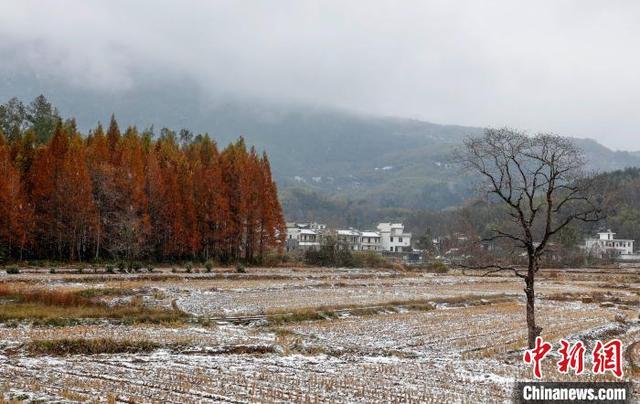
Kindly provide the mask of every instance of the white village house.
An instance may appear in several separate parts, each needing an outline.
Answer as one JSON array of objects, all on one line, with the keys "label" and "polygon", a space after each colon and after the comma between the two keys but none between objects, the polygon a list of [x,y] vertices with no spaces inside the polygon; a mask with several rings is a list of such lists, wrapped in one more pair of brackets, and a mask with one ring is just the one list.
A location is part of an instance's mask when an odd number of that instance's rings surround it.
[{"label": "white village house", "polygon": [[344,230],[337,230],[336,234],[338,242],[342,245],[346,245],[348,249],[355,251],[360,250],[360,231],[353,229],[346,229]]},{"label": "white village house", "polygon": [[322,239],[323,234],[326,229],[326,225],[315,223],[287,223],[286,250],[290,251],[298,249],[304,250],[313,249],[319,249]]},{"label": "white village house", "polygon": [[621,257],[634,255],[634,240],[628,239],[615,239],[615,233],[610,230],[597,233],[598,237],[586,239],[584,247],[586,251],[589,255],[600,257],[608,256],[611,257]]},{"label": "white village house", "polygon": [[326,236],[332,235],[336,237],[337,241],[351,250],[355,251],[396,252],[405,252],[412,251],[411,244],[411,233],[405,233],[403,224],[381,223],[377,226],[378,231],[361,231],[352,228],[348,229],[339,229],[331,232],[324,224],[312,223],[295,223],[291,222],[287,224],[287,238],[286,243],[287,251],[297,250],[318,249],[322,244]]},{"label": "white village house", "polygon": [[383,251],[398,252],[411,251],[411,241],[412,233],[404,233],[404,225],[400,223],[380,223],[377,227],[379,233],[381,237],[381,246]]},{"label": "white village house", "polygon": [[362,251],[381,251],[382,247],[381,240],[381,236],[378,232],[372,231],[362,231],[360,237],[360,243]]}]

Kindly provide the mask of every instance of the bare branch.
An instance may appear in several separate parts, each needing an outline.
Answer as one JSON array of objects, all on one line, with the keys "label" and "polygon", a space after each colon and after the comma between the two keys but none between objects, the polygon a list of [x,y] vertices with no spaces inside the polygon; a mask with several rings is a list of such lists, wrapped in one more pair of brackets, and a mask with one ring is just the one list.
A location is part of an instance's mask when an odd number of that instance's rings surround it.
[{"label": "bare branch", "polygon": [[517,268],[512,266],[503,266],[496,264],[490,265],[476,266],[472,266],[460,264],[455,264],[459,267],[464,269],[483,270],[490,270],[480,276],[487,276],[491,274],[506,271],[512,271],[515,276],[525,279],[526,275],[519,273]]},{"label": "bare branch", "polygon": [[488,196],[493,196],[507,207],[505,212],[511,223],[520,229],[516,233],[498,225],[492,229],[493,236],[484,238],[483,241],[493,241],[499,239],[510,240],[523,248],[531,258],[541,256],[552,236],[574,221],[598,221],[601,217],[588,192],[590,185],[588,181],[583,181],[584,158],[580,150],[568,139],[549,134],[540,134],[533,136],[528,136],[521,132],[507,129],[488,129],[483,137],[465,140],[466,151],[460,155],[463,165],[479,173],[486,182],[486,191]]}]

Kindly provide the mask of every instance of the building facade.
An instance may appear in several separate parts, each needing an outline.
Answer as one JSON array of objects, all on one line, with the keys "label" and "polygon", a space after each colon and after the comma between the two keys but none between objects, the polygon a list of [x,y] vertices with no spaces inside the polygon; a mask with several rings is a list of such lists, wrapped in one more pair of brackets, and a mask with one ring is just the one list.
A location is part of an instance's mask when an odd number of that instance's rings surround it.
[{"label": "building facade", "polygon": [[377,227],[379,233],[381,237],[381,247],[382,251],[397,252],[411,251],[411,241],[412,233],[404,233],[404,225],[400,223],[380,223]]},{"label": "building facade", "polygon": [[377,231],[361,231],[352,228],[348,229],[330,230],[324,224],[312,223],[287,223],[286,251],[317,249],[326,241],[327,237],[335,237],[339,247],[354,251],[367,251],[393,253],[412,252],[411,240],[412,234],[404,232],[404,226],[400,223],[380,223],[377,227]]},{"label": "building facade", "polygon": [[363,231],[360,235],[360,247],[362,251],[382,251],[381,237],[380,233],[372,231]]},{"label": "building facade", "polygon": [[311,249],[319,249],[326,231],[326,225],[315,223],[295,223],[291,222],[287,224],[286,251],[302,250],[305,251]]},{"label": "building facade", "polygon": [[353,229],[348,229],[344,230],[336,230],[336,236],[338,245],[348,249],[352,251],[356,251],[360,250],[360,231]]},{"label": "building facade", "polygon": [[608,229],[607,231],[598,233],[596,238],[590,238],[585,241],[584,247],[588,254],[599,257],[609,256],[612,257],[629,255],[633,255],[634,251],[634,240],[628,239],[615,239],[615,233]]}]

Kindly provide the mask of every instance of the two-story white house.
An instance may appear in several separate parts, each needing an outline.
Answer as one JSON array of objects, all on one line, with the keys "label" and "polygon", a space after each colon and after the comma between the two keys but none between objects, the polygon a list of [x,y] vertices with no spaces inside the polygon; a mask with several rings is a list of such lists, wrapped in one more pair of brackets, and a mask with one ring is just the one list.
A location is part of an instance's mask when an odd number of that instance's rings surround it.
[{"label": "two-story white house", "polygon": [[315,223],[287,223],[286,250],[290,251],[298,249],[304,250],[311,249],[319,249],[321,244],[323,233],[326,229],[326,225]]},{"label": "two-story white house", "polygon": [[338,243],[344,246],[350,250],[355,251],[360,250],[360,231],[353,229],[345,229],[341,230],[337,230],[336,234]]},{"label": "two-story white house", "polygon": [[411,249],[411,233],[404,233],[404,225],[400,223],[380,223],[377,227],[381,237],[381,247],[383,251],[397,252],[410,251]]},{"label": "two-story white house", "polygon": [[381,237],[380,233],[373,231],[363,231],[360,235],[360,247],[362,251],[382,251]]},{"label": "two-story white house", "polygon": [[318,249],[321,244],[321,236],[316,230],[308,229],[301,229],[298,244],[304,250],[312,248]]},{"label": "two-story white house", "polygon": [[287,243],[289,240],[293,240],[297,241],[299,238],[300,231],[300,227],[298,227],[297,223],[290,222],[286,222],[286,230],[287,234],[286,237]]},{"label": "two-story white house", "polygon": [[615,233],[610,230],[597,233],[597,238],[590,238],[586,240],[584,248],[588,254],[601,257],[604,256],[609,256],[613,257],[618,256],[633,255],[634,251],[634,240],[628,239],[615,239]]},{"label": "two-story white house", "polygon": [[404,232],[404,226],[400,223],[380,223],[377,227],[377,231],[360,231],[356,229],[341,229],[334,232],[328,230],[325,224],[311,223],[300,223],[288,222],[287,227],[286,251],[317,249],[326,241],[326,237],[333,234],[341,247],[354,251],[397,252],[412,252],[411,241],[412,234]]}]

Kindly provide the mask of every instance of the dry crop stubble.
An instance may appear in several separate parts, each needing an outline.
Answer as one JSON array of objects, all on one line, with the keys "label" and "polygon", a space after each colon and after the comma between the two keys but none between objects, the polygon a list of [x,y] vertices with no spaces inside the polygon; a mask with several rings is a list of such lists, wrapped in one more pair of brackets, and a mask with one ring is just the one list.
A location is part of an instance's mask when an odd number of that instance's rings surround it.
[{"label": "dry crop stubble", "polygon": [[[19,306],[23,314],[21,327],[0,326],[0,390],[6,399],[26,394],[30,399],[70,399],[100,395],[112,401],[139,401],[196,402],[229,400],[275,402],[429,402],[483,400],[494,396],[496,402],[509,401],[513,380],[530,377],[530,370],[520,361],[525,335],[521,286],[512,276],[489,277],[412,273],[395,276],[386,271],[355,270],[341,271],[315,268],[288,270],[279,267],[265,275],[253,270],[241,277],[207,278],[186,274],[140,278],[129,275],[112,275],[102,280],[74,275],[50,275],[55,282],[5,281],[1,286],[0,311]],[[540,280],[540,322],[549,341],[567,337],[593,338],[608,335],[619,326],[625,328],[618,336],[627,347],[640,338],[638,328],[626,305],[640,287],[635,276],[615,273],[616,283],[609,288],[598,273],[595,280],[587,274],[562,274]],[[281,322],[261,321],[238,325],[225,323],[197,324],[193,315],[226,314],[295,314]],[[119,303],[136,312],[152,310],[182,314],[177,323],[119,322],[113,318]],[[86,316],[89,309],[100,315],[95,322],[41,326],[33,323],[43,312],[64,316]],[[580,296],[596,292],[591,301],[584,301]],[[545,364],[544,372],[553,375],[553,365]],[[91,348],[106,342],[111,349]],[[638,375],[629,368],[624,368],[628,375]]]}]

